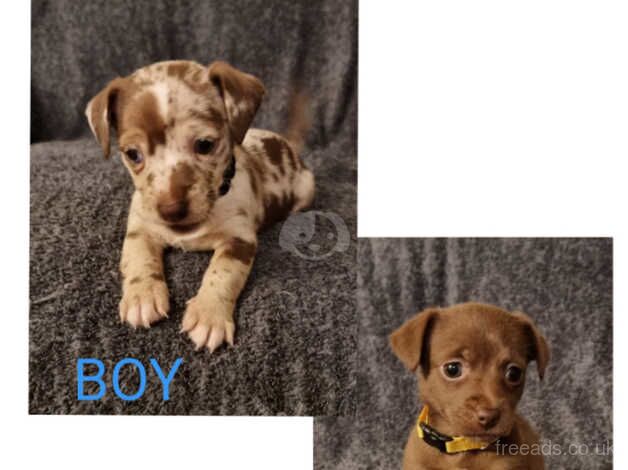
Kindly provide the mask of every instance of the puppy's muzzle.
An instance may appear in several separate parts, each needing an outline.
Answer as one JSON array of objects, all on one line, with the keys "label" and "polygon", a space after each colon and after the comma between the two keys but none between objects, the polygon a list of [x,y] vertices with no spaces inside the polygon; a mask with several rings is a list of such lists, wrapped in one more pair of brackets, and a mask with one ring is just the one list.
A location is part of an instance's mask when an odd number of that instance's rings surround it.
[{"label": "puppy's muzzle", "polygon": [[186,218],[188,214],[188,205],[187,201],[183,200],[178,200],[176,201],[168,201],[160,202],[157,207],[159,213],[163,220],[172,223],[179,222]]},{"label": "puppy's muzzle", "polygon": [[486,430],[488,430],[495,426],[498,423],[501,416],[499,409],[483,408],[478,408],[476,411],[476,417],[479,425],[483,427]]}]

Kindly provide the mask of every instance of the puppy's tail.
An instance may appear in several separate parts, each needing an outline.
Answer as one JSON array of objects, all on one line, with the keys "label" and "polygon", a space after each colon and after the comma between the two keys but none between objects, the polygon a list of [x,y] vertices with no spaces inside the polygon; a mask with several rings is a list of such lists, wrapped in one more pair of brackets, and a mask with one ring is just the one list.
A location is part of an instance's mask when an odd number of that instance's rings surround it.
[{"label": "puppy's tail", "polygon": [[294,152],[299,155],[304,145],[307,134],[311,126],[311,119],[310,100],[308,95],[304,92],[296,88],[292,95],[289,105],[289,113],[287,126],[284,135],[293,148]]}]

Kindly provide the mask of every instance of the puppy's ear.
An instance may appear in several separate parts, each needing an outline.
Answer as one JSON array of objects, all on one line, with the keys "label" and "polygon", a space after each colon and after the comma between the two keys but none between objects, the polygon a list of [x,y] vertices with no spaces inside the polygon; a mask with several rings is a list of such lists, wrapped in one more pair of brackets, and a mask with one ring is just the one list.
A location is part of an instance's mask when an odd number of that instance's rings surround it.
[{"label": "puppy's ear", "polygon": [[429,333],[438,314],[438,309],[432,308],[419,313],[406,322],[399,328],[391,334],[389,338],[392,350],[405,366],[405,367],[414,372],[421,363],[424,375],[427,375],[429,370]]},{"label": "puppy's ear", "polygon": [[225,105],[230,131],[234,139],[238,144],[242,143],[245,135],[256,113],[265,92],[263,84],[255,77],[240,71],[224,61],[215,61],[209,65],[209,79],[219,90]]},{"label": "puppy's ear", "polygon": [[550,357],[550,352],[548,344],[545,338],[535,324],[532,319],[522,312],[512,312],[523,324],[528,340],[528,361],[536,361],[540,379],[543,379]]},{"label": "puppy's ear", "polygon": [[108,158],[110,154],[110,127],[116,127],[115,104],[117,96],[124,83],[122,78],[116,78],[109,83],[106,87],[90,100],[86,108],[85,113],[91,129],[96,139],[101,145],[105,158]]}]

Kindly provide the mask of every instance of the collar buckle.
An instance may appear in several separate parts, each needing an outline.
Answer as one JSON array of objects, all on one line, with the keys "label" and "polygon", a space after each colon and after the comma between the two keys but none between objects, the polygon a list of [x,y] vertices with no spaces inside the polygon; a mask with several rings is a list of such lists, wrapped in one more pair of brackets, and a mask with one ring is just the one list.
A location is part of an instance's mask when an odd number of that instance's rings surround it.
[{"label": "collar buckle", "polygon": [[434,429],[429,424],[428,409],[427,404],[422,410],[417,421],[417,433],[420,439],[429,445],[436,448],[444,453],[452,454],[469,451],[479,451],[484,450],[495,444],[499,443],[501,438],[489,442],[476,440],[476,439],[463,436],[448,436],[440,433]]}]

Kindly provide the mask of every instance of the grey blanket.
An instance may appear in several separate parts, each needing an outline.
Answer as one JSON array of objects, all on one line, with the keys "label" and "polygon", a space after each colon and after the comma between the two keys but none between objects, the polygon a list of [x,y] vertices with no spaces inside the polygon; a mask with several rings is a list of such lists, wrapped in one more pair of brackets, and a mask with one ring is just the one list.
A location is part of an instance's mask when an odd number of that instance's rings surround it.
[{"label": "grey blanket", "polygon": [[[33,1],[32,60],[30,300],[29,412],[33,413],[338,415],[354,412],[355,306],[357,4],[353,2],[211,1]],[[313,125],[303,157],[317,177],[317,196],[309,217],[291,220],[261,234],[258,259],[236,309],[236,348],[194,353],[192,342],[178,333],[186,300],[195,295],[211,254],[170,251],[165,255],[166,275],[171,294],[171,318],[147,330],[133,330],[118,322],[117,311],[120,293],[118,266],[132,183],[118,158],[104,162],[98,144],[91,138],[83,113],[87,101],[111,79],[154,61],[187,58],[204,64],[221,58],[262,79],[268,94],[253,125],[281,132],[293,83],[299,82],[312,98]],[[113,365],[124,357],[136,358],[149,368],[145,395],[128,403],[116,397],[111,387]],[[101,358],[106,367],[107,395],[99,401],[77,401],[76,362],[79,357]],[[169,402],[162,401],[161,384],[147,363],[152,356],[166,369],[180,356],[184,361],[171,386]],[[139,380],[131,367],[122,369],[126,394],[135,392]],[[295,231],[305,228],[309,239],[296,239]]]},{"label": "grey blanket", "polygon": [[519,410],[541,434],[543,442],[557,445],[562,454],[546,456],[546,468],[553,470],[597,470],[612,468],[612,457],[603,446],[612,439],[612,241],[608,239],[361,239],[358,251],[358,307],[359,315],[357,413],[355,418],[324,418],[315,420],[315,469],[399,469],[408,433],[418,414],[415,379],[390,352],[387,336],[404,321],[427,306],[446,305],[473,300],[499,305],[507,309],[518,309],[533,317],[547,337],[553,354],[545,379],[541,383],[531,368]]}]

